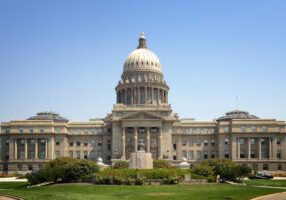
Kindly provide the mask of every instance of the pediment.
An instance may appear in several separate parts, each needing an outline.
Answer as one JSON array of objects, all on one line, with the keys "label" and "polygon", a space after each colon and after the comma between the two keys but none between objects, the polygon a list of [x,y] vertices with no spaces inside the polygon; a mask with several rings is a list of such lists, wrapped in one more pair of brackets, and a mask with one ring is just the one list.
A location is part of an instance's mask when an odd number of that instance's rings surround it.
[{"label": "pediment", "polygon": [[144,119],[148,120],[149,119],[156,120],[160,120],[163,118],[161,117],[151,113],[140,111],[142,112],[138,112],[127,115],[121,119],[142,119],[140,120]]}]

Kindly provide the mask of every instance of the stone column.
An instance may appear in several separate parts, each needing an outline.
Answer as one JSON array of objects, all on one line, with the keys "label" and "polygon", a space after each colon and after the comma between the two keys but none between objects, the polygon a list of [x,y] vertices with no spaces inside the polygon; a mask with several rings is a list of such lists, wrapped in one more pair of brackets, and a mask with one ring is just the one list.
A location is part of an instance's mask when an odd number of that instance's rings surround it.
[{"label": "stone column", "polygon": [[126,106],[127,104],[127,89],[124,89],[124,99]]},{"label": "stone column", "polygon": [[157,104],[161,103],[160,102],[160,98],[159,95],[160,97],[159,89],[158,87],[157,90]]},{"label": "stone column", "polygon": [[17,139],[14,139],[14,158],[17,159]]},{"label": "stone column", "polygon": [[166,96],[166,92],[167,91],[163,90],[163,103],[166,103],[166,98],[165,100]]},{"label": "stone column", "polygon": [[36,137],[35,142],[35,159],[38,159],[38,140]]},{"label": "stone column", "polygon": [[134,130],[134,144],[135,152],[137,152],[138,148],[138,143],[137,138],[138,140],[137,133],[137,127],[135,127]]},{"label": "stone column", "polygon": [[168,105],[168,92],[166,92],[166,102]]},{"label": "stone column", "polygon": [[158,159],[162,159],[162,139],[161,126],[160,129],[158,127]]},{"label": "stone column", "polygon": [[261,159],[261,138],[258,138],[258,158]]},{"label": "stone column", "polygon": [[154,88],[153,87],[149,88],[151,89],[151,104],[154,104]]},{"label": "stone column", "polygon": [[140,87],[137,87],[137,104],[140,104]]},{"label": "stone column", "polygon": [[268,138],[269,140],[269,159],[272,159],[272,138]]},{"label": "stone column", "polygon": [[238,137],[237,140],[237,158],[240,159],[240,141]]},{"label": "stone column", "polygon": [[251,159],[251,143],[250,142],[251,138],[248,138],[248,159]]},{"label": "stone column", "polygon": [[121,102],[119,103],[124,103],[123,90],[120,91],[121,97]]},{"label": "stone column", "polygon": [[27,139],[25,139],[25,159],[29,158],[28,157],[28,150]]},{"label": "stone column", "polygon": [[[48,159],[48,139],[46,139],[45,142],[45,159]],[[65,156],[65,155],[64,154],[64,156]]]},{"label": "stone column", "polygon": [[121,159],[125,160],[126,156],[125,158],[125,145],[126,147],[125,142],[125,127],[122,127],[122,158]]},{"label": "stone column", "polygon": [[143,103],[147,104],[148,103],[147,100],[148,100],[147,95],[147,87],[144,87],[145,96],[144,100],[145,98],[145,102]]},{"label": "stone column", "polygon": [[131,87],[131,104],[134,104],[134,87]]},{"label": "stone column", "polygon": [[147,129],[147,145],[145,146],[147,146],[146,150],[148,151],[146,152],[150,152],[150,128],[149,127],[145,128]]}]

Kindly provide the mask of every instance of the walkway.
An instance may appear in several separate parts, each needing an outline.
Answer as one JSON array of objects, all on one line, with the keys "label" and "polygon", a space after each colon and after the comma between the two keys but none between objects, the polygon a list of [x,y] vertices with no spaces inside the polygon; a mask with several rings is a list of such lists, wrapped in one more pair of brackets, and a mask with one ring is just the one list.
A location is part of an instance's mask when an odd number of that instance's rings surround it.
[{"label": "walkway", "polygon": [[262,196],[252,199],[253,200],[285,200],[286,198],[286,192],[280,192],[282,193],[277,193],[268,195]]},{"label": "walkway", "polygon": [[8,177],[6,178],[0,178],[0,182],[27,182],[27,179],[17,179],[17,177]]}]

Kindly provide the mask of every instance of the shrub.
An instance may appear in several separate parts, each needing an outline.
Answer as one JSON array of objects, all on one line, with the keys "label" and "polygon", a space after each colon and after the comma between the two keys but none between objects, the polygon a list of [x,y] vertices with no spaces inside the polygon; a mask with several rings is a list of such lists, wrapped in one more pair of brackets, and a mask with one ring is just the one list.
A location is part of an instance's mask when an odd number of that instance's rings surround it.
[{"label": "shrub", "polygon": [[75,180],[80,178],[91,174],[99,171],[99,166],[94,162],[87,160],[77,160],[74,162],[68,163],[68,164],[64,166],[64,172],[63,176],[64,180]]},{"label": "shrub", "polygon": [[154,169],[163,168],[171,168],[172,167],[171,164],[164,160],[154,160],[153,163],[153,167]]},{"label": "shrub", "polygon": [[66,166],[66,165],[77,161],[76,159],[68,157],[60,157],[62,158],[57,158],[53,160],[48,162],[49,163],[46,163],[45,167],[50,168],[62,167]]},{"label": "shrub", "polygon": [[58,168],[44,168],[35,173],[27,174],[26,177],[32,186],[33,185],[38,184],[46,182],[56,181],[61,175],[62,173],[62,169]]},{"label": "shrub", "polygon": [[129,165],[130,164],[126,161],[119,161],[114,164],[113,169],[128,169]]},{"label": "shrub", "polygon": [[232,160],[228,159],[220,159],[217,158],[213,159],[209,159],[203,160],[200,164],[204,166],[208,166],[211,167],[214,173],[214,176],[220,175],[222,169],[226,168],[230,168],[236,166],[236,165]]},{"label": "shrub", "polygon": [[200,164],[196,165],[195,165],[193,169],[191,169],[191,172],[197,175],[199,175],[205,177],[213,176],[214,172],[213,174],[213,168],[209,166]]}]

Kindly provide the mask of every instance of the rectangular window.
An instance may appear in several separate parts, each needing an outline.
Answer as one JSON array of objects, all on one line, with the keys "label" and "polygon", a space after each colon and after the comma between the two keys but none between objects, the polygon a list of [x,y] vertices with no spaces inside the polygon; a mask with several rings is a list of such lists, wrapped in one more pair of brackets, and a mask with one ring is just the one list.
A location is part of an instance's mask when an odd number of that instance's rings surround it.
[{"label": "rectangular window", "polygon": [[197,140],[197,146],[201,146],[201,141],[199,140]]},{"label": "rectangular window", "polygon": [[77,151],[76,154],[76,158],[79,159],[80,159],[80,151]]},{"label": "rectangular window", "polygon": [[261,140],[261,144],[264,145],[266,144],[266,141],[263,137]]},{"label": "rectangular window", "polygon": [[73,142],[69,142],[69,146],[73,146],[75,144]]},{"label": "rectangular window", "polygon": [[211,154],[211,158],[215,158],[216,156],[216,154],[214,150]]},{"label": "rectangular window", "polygon": [[19,133],[23,133],[23,128],[19,128]]},{"label": "rectangular window", "polygon": [[31,151],[29,151],[28,154],[28,159],[34,159],[35,157],[35,152]]},{"label": "rectangular window", "polygon": [[88,130],[86,129],[84,129],[84,134],[88,134]]},{"label": "rectangular window", "polygon": [[193,134],[193,128],[190,128],[189,131],[190,134]]},{"label": "rectangular window", "polygon": [[55,157],[58,158],[60,157],[60,151],[55,151]]},{"label": "rectangular window", "polygon": [[244,151],[240,151],[240,158],[245,158],[245,152]]},{"label": "rectangular window", "polygon": [[186,146],[187,144],[187,142],[184,138],[182,141],[182,146]]},{"label": "rectangular window", "polygon": [[60,133],[61,132],[61,128],[56,127],[58,128],[56,128],[56,133]]},{"label": "rectangular window", "polygon": [[251,138],[253,139],[250,139],[250,144],[253,145],[255,144],[255,139]]},{"label": "rectangular window", "polygon": [[239,141],[240,144],[243,145],[245,144],[245,140],[242,138],[240,138]]},{"label": "rectangular window", "polygon": [[102,146],[102,141],[98,141],[98,146]]},{"label": "rectangular window", "polygon": [[57,147],[58,146],[60,145],[60,141],[56,141],[55,143]]},{"label": "rectangular window", "polygon": [[30,133],[33,133],[34,131],[33,127],[32,129],[31,127],[29,130]]},{"label": "rectangular window", "polygon": [[225,133],[228,133],[229,131],[229,127],[225,127],[224,130]]},{"label": "rectangular window", "polygon": [[246,127],[244,126],[241,127],[241,132],[246,132]]},{"label": "rectangular window", "polygon": [[193,141],[194,140],[190,140],[189,142],[189,146],[192,147],[194,146]]},{"label": "rectangular window", "polygon": [[197,152],[196,158],[198,161],[201,160],[201,151],[197,151],[196,154]]},{"label": "rectangular window", "polygon": [[69,157],[72,158],[73,158],[73,151],[69,151]]},{"label": "rectangular window", "polygon": [[88,141],[84,141],[84,146],[87,147],[88,145]]},{"label": "rectangular window", "polygon": [[178,149],[176,147],[176,143],[173,143],[173,150],[174,150]]},{"label": "rectangular window", "polygon": [[183,158],[187,158],[187,151],[183,150],[185,151],[182,151],[182,156]]},{"label": "rectangular window", "polygon": [[186,133],[186,128],[183,128],[182,131],[185,135]]},{"label": "rectangular window", "polygon": [[253,131],[251,132],[256,132],[257,128],[254,126],[252,126],[251,130]]},{"label": "rectangular window", "polygon": [[177,133],[176,132],[176,128],[173,128],[172,131],[173,134]]},{"label": "rectangular window", "polygon": [[5,133],[10,133],[10,128],[6,128]]},{"label": "rectangular window", "polygon": [[103,132],[102,128],[101,130],[100,128],[98,131],[98,134],[102,134]]},{"label": "rectangular window", "polygon": [[208,129],[205,128],[204,130],[204,134],[208,134]]},{"label": "rectangular window", "polygon": [[33,171],[33,165],[32,164],[28,164],[28,169],[29,171]]},{"label": "rectangular window", "polygon": [[207,146],[208,144],[208,140],[204,140],[204,146]]},{"label": "rectangular window", "polygon": [[39,129],[42,134],[44,132],[44,128],[41,128]]},{"label": "rectangular window", "polygon": [[212,146],[215,145],[215,140],[213,139],[212,138],[211,143]]},{"label": "rectangular window", "polygon": [[6,139],[5,142],[6,145],[9,145],[10,142],[9,139]]},{"label": "rectangular window", "polygon": [[204,153],[204,159],[207,159],[208,157],[208,152],[206,150]]},{"label": "rectangular window", "polygon": [[200,134],[201,130],[198,128],[197,127],[196,133],[199,134]]},{"label": "rectangular window", "polygon": [[268,170],[268,164],[263,164],[263,170]]},{"label": "rectangular window", "polygon": [[91,140],[91,146],[95,146],[95,142],[96,144],[95,140]]},{"label": "rectangular window", "polygon": [[229,139],[225,139],[225,145],[228,145],[229,143]]},{"label": "rectangular window", "polygon": [[281,128],[280,130],[280,127],[276,127],[276,132],[280,132]]},{"label": "rectangular window", "polygon": [[224,156],[225,158],[229,158],[229,152],[227,151],[225,151]]},{"label": "rectangular window", "polygon": [[177,156],[174,155],[173,158],[173,160],[177,160]]},{"label": "rectangular window", "polygon": [[95,134],[95,129],[92,129],[91,132],[93,134]]},{"label": "rectangular window", "polygon": [[81,134],[81,130],[79,129],[77,129],[77,134]]},{"label": "rectangular window", "polygon": [[211,131],[212,135],[213,134],[215,133],[215,129],[212,128]]},{"label": "rectangular window", "polygon": [[281,143],[281,139],[279,138],[277,138],[277,144],[280,145]]},{"label": "rectangular window", "polygon": [[190,160],[194,160],[194,151],[189,151],[189,158]]},{"label": "rectangular window", "polygon": [[265,126],[263,126],[262,129],[263,132],[267,132],[267,127]]},{"label": "rectangular window", "polygon": [[81,146],[81,144],[78,140],[77,145],[77,146]]},{"label": "rectangular window", "polygon": [[73,129],[70,129],[69,133],[72,134],[73,134]]},{"label": "rectangular window", "polygon": [[111,143],[108,143],[107,146],[107,150],[110,151],[111,151]]},{"label": "rectangular window", "polygon": [[88,152],[86,151],[84,151],[84,159],[87,159],[88,157]]},{"label": "rectangular window", "polygon": [[281,151],[279,149],[277,152],[277,159],[281,159]]},{"label": "rectangular window", "polygon": [[256,152],[255,151],[251,151],[251,156],[250,154],[251,158],[256,158]]},{"label": "rectangular window", "polygon": [[95,151],[91,151],[90,154],[90,159],[94,160],[95,158]]}]

